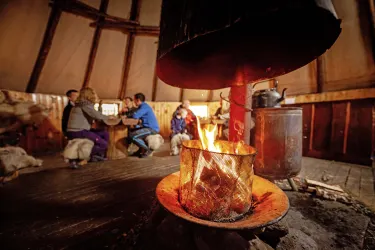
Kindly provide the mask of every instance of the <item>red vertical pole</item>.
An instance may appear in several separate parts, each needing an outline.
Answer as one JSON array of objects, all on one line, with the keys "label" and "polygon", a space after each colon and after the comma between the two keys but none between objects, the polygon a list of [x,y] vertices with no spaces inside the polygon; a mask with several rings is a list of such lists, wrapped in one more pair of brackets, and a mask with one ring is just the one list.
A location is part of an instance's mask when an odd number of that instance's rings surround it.
[{"label": "red vertical pole", "polygon": [[240,104],[245,104],[246,98],[246,85],[242,85],[244,86],[240,86],[232,87],[230,91],[230,98],[231,102],[230,109],[229,132],[229,140],[235,142],[239,141],[244,140],[245,117],[245,109],[242,107],[234,104],[233,101]]},{"label": "red vertical pole", "polygon": [[[230,93],[231,104],[230,109],[229,132],[229,140],[235,142],[239,141],[243,141],[247,144],[250,144],[251,115],[251,113],[247,110],[251,109],[252,91],[252,87],[251,83],[246,85],[236,87],[232,87]],[[235,102],[244,106],[240,106],[233,103]]]}]

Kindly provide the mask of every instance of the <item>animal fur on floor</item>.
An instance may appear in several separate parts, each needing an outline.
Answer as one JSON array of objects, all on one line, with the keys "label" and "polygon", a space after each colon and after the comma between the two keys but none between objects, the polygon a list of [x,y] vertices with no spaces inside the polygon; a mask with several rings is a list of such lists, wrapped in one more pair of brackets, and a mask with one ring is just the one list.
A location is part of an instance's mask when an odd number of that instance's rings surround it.
[{"label": "animal fur on floor", "polygon": [[173,136],[171,140],[171,150],[170,154],[173,155],[178,155],[180,151],[181,145],[182,147],[182,142],[186,140],[190,140],[190,139],[189,135],[185,134],[177,134]]},{"label": "animal fur on floor", "polygon": [[[154,134],[156,135],[151,135],[146,137],[145,140],[146,143],[149,147],[151,149],[154,151],[160,148],[164,143],[164,138],[159,134]],[[133,143],[128,146],[128,153],[131,155],[135,153],[139,148]]]},{"label": "animal fur on floor", "polygon": [[39,159],[29,156],[23,148],[9,146],[7,147],[0,148],[0,163],[1,173],[2,177],[0,177],[0,181],[3,182],[9,181],[13,179],[18,177],[18,170],[29,167],[38,167],[42,166],[43,161]]},{"label": "animal fur on floor", "polygon": [[74,140],[70,140],[64,150],[63,155],[65,161],[67,162],[70,160],[86,160],[86,161],[90,160],[90,157],[92,149],[94,145],[94,142],[88,139],[72,139]]}]

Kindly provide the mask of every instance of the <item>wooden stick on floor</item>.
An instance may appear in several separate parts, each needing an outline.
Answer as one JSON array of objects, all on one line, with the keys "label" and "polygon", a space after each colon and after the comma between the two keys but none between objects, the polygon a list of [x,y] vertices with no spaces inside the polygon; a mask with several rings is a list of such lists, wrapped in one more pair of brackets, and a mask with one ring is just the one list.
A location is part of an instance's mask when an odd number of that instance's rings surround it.
[{"label": "wooden stick on floor", "polygon": [[288,178],[287,181],[288,179],[289,184],[291,187],[293,191],[298,191],[298,187],[297,186],[292,178]]}]

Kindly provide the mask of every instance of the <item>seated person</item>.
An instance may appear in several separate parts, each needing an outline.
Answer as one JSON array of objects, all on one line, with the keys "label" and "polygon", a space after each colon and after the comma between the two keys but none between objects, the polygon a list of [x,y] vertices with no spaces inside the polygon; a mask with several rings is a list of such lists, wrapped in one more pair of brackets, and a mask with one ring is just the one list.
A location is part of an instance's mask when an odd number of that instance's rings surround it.
[{"label": "seated person", "polygon": [[[182,108],[181,107],[175,114],[171,121],[171,127],[172,133],[170,137],[173,138],[174,135],[179,134],[185,133],[187,134],[186,124],[185,119],[187,115],[187,113],[186,109]],[[191,136],[190,134],[189,137]]]},{"label": "seated person", "polygon": [[[108,145],[109,137],[109,133],[103,130],[98,130],[90,129],[94,121],[101,121],[106,120],[112,118],[105,115],[94,109],[94,104],[98,101],[98,97],[96,93],[93,89],[89,88],[82,88],[80,92],[75,104],[71,111],[69,118],[67,129],[67,136],[69,140],[79,138],[85,138],[90,140],[94,142],[94,146],[91,153],[91,161],[101,161],[105,160],[105,156]],[[76,164],[73,160],[73,165]]]},{"label": "seated person", "polygon": [[190,101],[188,100],[184,100],[182,104],[178,106],[173,116],[175,116],[178,110],[182,108],[183,108],[187,111],[187,115],[185,119],[187,129],[189,134],[192,135],[192,138],[199,138],[198,134],[197,125],[197,118],[190,108]]},{"label": "seated person", "polygon": [[217,110],[213,117],[213,119],[220,119],[225,120],[225,124],[224,122],[222,129],[223,129],[223,139],[229,139],[229,124],[230,112],[229,114],[230,109],[229,105],[225,105],[227,106],[223,107],[223,101],[221,98],[220,102],[220,106]]},{"label": "seated person", "polygon": [[67,127],[71,110],[74,107],[76,99],[77,99],[78,95],[78,91],[73,89],[70,90],[66,92],[66,96],[67,96],[69,101],[67,105],[65,106],[62,117],[62,131],[65,137],[67,132]]},{"label": "seated person", "polygon": [[171,140],[171,155],[178,155],[179,151],[179,146],[181,146],[182,141],[191,139],[192,137],[191,135],[187,133],[186,125],[185,120],[187,113],[188,112],[184,109],[182,108],[177,111],[177,112],[171,121],[171,126],[172,132],[170,136]]},{"label": "seated person", "polygon": [[121,110],[120,115],[128,117],[132,117],[133,113],[138,109],[135,106],[131,97],[125,97],[124,102],[125,100],[125,107]]},{"label": "seated person", "polygon": [[158,122],[154,113],[150,105],[145,102],[145,97],[143,93],[137,93],[134,97],[134,101],[138,109],[132,114],[131,118],[139,120],[139,125],[135,128],[129,131],[128,140],[128,144],[133,143],[139,147],[139,150],[135,153],[141,158],[147,157],[153,154],[153,150],[149,148],[145,141],[145,138],[150,135],[156,134],[160,131]]}]

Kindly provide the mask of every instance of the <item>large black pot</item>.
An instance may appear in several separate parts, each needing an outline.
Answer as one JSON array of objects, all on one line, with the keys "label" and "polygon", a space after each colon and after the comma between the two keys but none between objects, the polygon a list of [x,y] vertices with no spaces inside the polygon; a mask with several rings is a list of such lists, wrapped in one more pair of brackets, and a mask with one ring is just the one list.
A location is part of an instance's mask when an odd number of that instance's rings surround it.
[{"label": "large black pot", "polygon": [[205,89],[216,89],[245,84],[282,75],[295,70],[314,60],[332,46],[341,32],[340,23],[330,0],[163,0],[157,66],[157,73],[160,79],[168,84],[182,88]]}]

